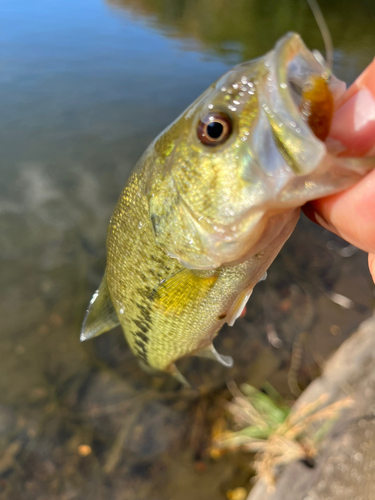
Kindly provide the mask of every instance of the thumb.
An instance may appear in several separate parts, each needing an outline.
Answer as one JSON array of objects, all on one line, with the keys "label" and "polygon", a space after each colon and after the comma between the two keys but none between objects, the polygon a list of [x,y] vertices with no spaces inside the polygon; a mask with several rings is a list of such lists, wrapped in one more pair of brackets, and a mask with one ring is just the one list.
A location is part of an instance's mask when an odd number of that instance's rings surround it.
[{"label": "thumb", "polygon": [[368,261],[370,272],[372,276],[374,282],[375,284],[375,254],[371,253],[370,253],[368,257]]}]

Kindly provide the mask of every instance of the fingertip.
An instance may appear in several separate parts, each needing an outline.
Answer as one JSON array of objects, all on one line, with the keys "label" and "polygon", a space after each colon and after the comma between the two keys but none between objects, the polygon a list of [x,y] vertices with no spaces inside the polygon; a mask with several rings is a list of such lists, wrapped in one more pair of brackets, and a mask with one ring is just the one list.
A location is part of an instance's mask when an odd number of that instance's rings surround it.
[{"label": "fingertip", "polygon": [[368,256],[368,263],[370,272],[374,283],[375,283],[375,254],[371,253]]}]

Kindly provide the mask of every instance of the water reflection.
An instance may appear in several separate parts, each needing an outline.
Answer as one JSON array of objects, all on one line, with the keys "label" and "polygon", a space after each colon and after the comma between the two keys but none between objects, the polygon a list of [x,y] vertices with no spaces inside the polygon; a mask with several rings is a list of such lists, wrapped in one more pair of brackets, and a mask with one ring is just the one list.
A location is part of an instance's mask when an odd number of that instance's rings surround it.
[{"label": "water reflection", "polygon": [[[273,267],[266,282],[260,284],[250,303],[247,317],[222,333],[217,342],[223,353],[233,355],[236,364],[232,372],[203,359],[185,361],[182,368],[201,393],[180,391],[172,380],[143,374],[118,330],[85,344],[79,344],[79,329],[87,302],[100,279],[105,263],[104,247],[107,222],[128,173],[148,142],[235,60],[264,52],[285,30],[296,29],[317,47],[321,42],[307,7],[298,2],[204,2],[124,2],[121,15],[98,0],[54,2],[22,0],[2,5],[0,100],[0,260],[1,270],[0,307],[0,498],[13,499],[117,499],[224,498],[227,489],[247,484],[251,472],[244,457],[228,455],[215,462],[206,453],[211,426],[223,413],[221,402],[227,395],[224,382],[228,377],[260,383],[266,376],[282,392],[289,393],[287,382],[291,353],[296,341],[306,332],[303,361],[296,376],[301,388],[319,373],[321,363],[369,312],[374,298],[364,255],[359,251],[348,257],[341,251],[346,245],[319,228],[303,222]],[[324,7],[334,35],[340,72],[349,78],[373,56],[373,3],[328,2]],[[353,299],[355,308],[345,311],[329,299],[333,290]]]},{"label": "water reflection", "polygon": [[[301,34],[309,46],[323,50],[322,38],[306,0],[285,0],[278,2],[271,0],[222,0],[218,1],[206,0],[107,0],[109,5],[129,11],[137,18],[145,17],[151,26],[162,29],[166,36],[182,38],[198,41],[202,47],[232,63],[257,57],[272,48],[276,40],[288,31],[295,31]],[[375,44],[375,34],[373,28],[375,17],[375,5],[367,0],[362,0],[355,5],[349,0],[328,0],[319,2],[331,32],[336,51],[337,69],[349,72],[344,76],[353,78],[373,57],[373,48]]]}]

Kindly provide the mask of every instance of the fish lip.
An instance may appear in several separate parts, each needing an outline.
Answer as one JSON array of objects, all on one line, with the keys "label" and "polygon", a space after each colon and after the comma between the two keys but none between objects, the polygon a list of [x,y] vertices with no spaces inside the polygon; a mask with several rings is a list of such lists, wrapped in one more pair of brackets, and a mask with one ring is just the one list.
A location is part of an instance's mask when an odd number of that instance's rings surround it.
[{"label": "fish lip", "polygon": [[274,88],[264,94],[266,103],[269,109],[269,120],[270,126],[274,122],[278,128],[284,127],[283,138],[291,145],[294,152],[294,161],[299,170],[294,170],[295,175],[308,175],[317,168],[326,153],[326,145],[317,137],[304,119],[300,110],[292,95],[291,86],[291,73],[294,63],[296,71],[311,71],[311,74],[322,74],[327,72],[326,67],[319,62],[313,54],[306,46],[299,34],[290,32],[278,41],[273,52],[271,53],[272,61],[269,67],[270,77],[274,83]]},{"label": "fish lip", "polygon": [[[257,246],[257,242],[262,239],[262,235],[265,229],[265,221],[268,217],[264,218],[265,211],[252,205],[239,217],[234,217],[232,221],[220,223],[194,210],[180,191],[172,173],[173,183],[180,200],[181,206],[195,228],[197,237],[201,240],[202,248],[206,249],[205,255],[199,262],[195,259],[189,259],[188,255],[184,255],[172,248],[168,248],[168,253],[172,258],[176,258],[186,267],[197,269],[210,269],[224,265],[234,265],[242,260],[247,252],[239,247],[239,241],[243,242],[243,246],[247,249]],[[306,142],[310,149],[310,160],[307,168],[300,172],[292,171],[291,175],[305,175],[316,169],[326,152],[326,145],[318,139],[303,118],[289,88],[288,71],[288,65],[297,55],[309,61],[314,69],[314,73],[325,71],[325,68],[305,46],[300,36],[294,33],[289,33],[277,43],[275,49],[262,58],[270,73],[268,73],[273,79],[273,83],[279,94],[276,101],[272,102],[272,92],[263,91],[260,95],[266,94],[265,104],[273,113],[279,107],[287,112],[283,114],[289,118],[283,121],[292,139],[302,143],[299,149],[304,152]],[[267,211],[286,212],[294,208],[286,202],[284,207],[268,207]],[[253,222],[251,212],[258,212]],[[242,233],[240,230],[240,223],[246,225]],[[307,158],[301,158],[299,164],[303,163]],[[267,117],[268,124],[271,126],[269,117]],[[301,129],[301,133],[295,130]],[[280,187],[280,193],[284,190]],[[262,86],[266,86],[263,81]]]},{"label": "fish lip", "polygon": [[[272,186],[266,186],[273,196],[255,197],[231,218],[211,218],[196,211],[188,196],[180,192],[179,185],[172,171],[173,189],[178,198],[179,211],[170,217],[163,215],[167,222],[164,226],[168,228],[165,239],[154,230],[157,241],[170,257],[175,258],[183,265],[192,269],[211,269],[223,266],[231,266],[242,262],[261,250],[267,239],[270,220],[276,215],[280,224],[286,223],[285,219],[300,206],[308,200],[307,182],[313,183],[324,177],[326,171],[335,158],[327,152],[327,145],[317,137],[304,119],[290,87],[290,70],[301,70],[299,79],[294,80],[302,83],[312,75],[320,75],[327,71],[323,61],[318,58],[306,47],[298,34],[289,33],[280,40],[272,51],[257,60],[257,64],[262,61],[263,67],[256,68],[259,78],[255,85],[259,86],[258,95],[259,117],[252,128],[251,135],[259,132],[259,138],[265,135],[265,130],[275,140],[275,150],[279,152],[280,166],[267,148],[267,141],[260,141],[254,135],[248,144],[254,154],[249,155],[258,166],[264,177],[276,177],[275,171],[281,173]],[[173,225],[184,218],[185,231],[179,239],[173,236]],[[342,89],[345,84],[332,76],[329,83]],[[259,209],[259,220],[252,220],[252,213]],[[196,240],[196,245],[190,247],[192,238]],[[294,169],[290,166],[294,162],[299,169]],[[255,61],[251,61],[239,66],[248,65]],[[284,150],[280,151],[280,141]],[[268,152],[262,155],[262,151]]]},{"label": "fish lip", "polygon": [[[291,67],[293,63],[297,66],[297,70],[303,73],[306,69],[310,70],[310,75],[321,75],[327,82],[335,103],[342,96],[346,89],[346,84],[334,76],[326,66],[323,56],[317,51],[311,51],[307,48],[302,39],[297,33],[289,32],[282,38],[277,43],[274,49],[273,56],[276,63],[274,76],[277,88],[281,98],[282,104],[290,117],[284,124],[290,134],[297,143],[303,139],[306,147],[312,146],[312,150],[318,148],[327,155],[327,148],[325,142],[320,140],[315,134],[305,119],[292,94],[291,87]],[[307,171],[304,169],[303,173],[310,173],[320,162],[312,162],[311,167]]]}]

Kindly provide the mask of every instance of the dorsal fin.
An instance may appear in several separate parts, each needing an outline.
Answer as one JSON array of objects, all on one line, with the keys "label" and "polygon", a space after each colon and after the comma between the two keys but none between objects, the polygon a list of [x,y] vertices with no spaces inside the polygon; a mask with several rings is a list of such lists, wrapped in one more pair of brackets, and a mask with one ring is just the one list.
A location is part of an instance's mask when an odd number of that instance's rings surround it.
[{"label": "dorsal fin", "polygon": [[98,290],[94,293],[89,305],[82,327],[80,338],[81,342],[95,337],[119,325],[119,321],[116,312],[112,303],[107,285],[106,275],[105,274]]}]

